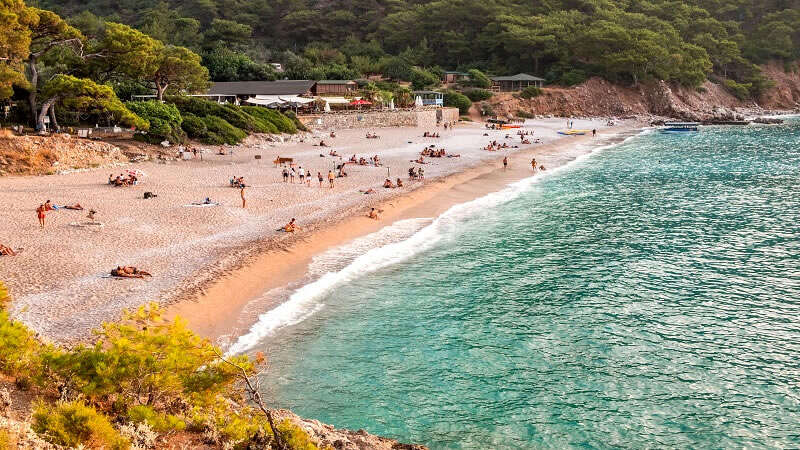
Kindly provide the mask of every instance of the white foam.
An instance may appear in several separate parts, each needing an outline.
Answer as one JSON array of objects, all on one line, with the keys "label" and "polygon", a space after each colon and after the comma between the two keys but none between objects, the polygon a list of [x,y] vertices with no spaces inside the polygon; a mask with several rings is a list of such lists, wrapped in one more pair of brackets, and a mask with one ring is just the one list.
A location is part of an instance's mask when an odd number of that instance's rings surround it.
[{"label": "white foam", "polygon": [[[521,195],[546,176],[559,172],[601,150],[620,145],[616,143],[595,148],[569,163],[513,183],[501,190],[467,202],[455,205],[435,219],[414,219],[399,221],[377,232],[355,240],[348,244],[331,250],[320,258],[313,261],[310,267],[312,271],[329,268],[332,260],[349,259],[348,255],[358,254],[350,263],[338,270],[334,269],[323,274],[316,280],[297,289],[286,302],[260,315],[257,322],[228,349],[228,355],[245,352],[282,327],[290,326],[301,322],[324,307],[319,301],[336,287],[361,276],[404,261],[431,248],[460,223],[476,214],[510,201]],[[409,236],[407,231],[414,228],[418,230]],[[419,229],[422,221],[431,223]],[[386,243],[392,237],[403,239]],[[630,136],[624,142],[636,136]]]}]

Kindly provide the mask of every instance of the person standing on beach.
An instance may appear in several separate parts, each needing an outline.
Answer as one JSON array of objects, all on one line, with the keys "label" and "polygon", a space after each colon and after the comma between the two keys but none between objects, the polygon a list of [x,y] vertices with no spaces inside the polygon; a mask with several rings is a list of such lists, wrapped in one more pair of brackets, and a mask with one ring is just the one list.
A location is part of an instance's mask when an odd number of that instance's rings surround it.
[{"label": "person standing on beach", "polygon": [[319,187],[322,188],[323,186],[323,176],[320,171],[317,175],[319,183]]},{"label": "person standing on beach", "polygon": [[40,204],[40,206],[36,209],[38,220],[40,224],[40,228],[44,229],[45,223],[45,208],[44,204]]},{"label": "person standing on beach", "polygon": [[294,168],[291,168],[290,171],[290,183],[294,184],[294,180],[295,178],[296,172]]},{"label": "person standing on beach", "polygon": [[245,208],[246,206],[245,189],[246,185],[241,183],[240,192],[242,203],[242,208]]},{"label": "person standing on beach", "polygon": [[593,129],[592,132],[593,137],[596,137],[597,131],[596,129]]},{"label": "person standing on beach", "polygon": [[534,172],[535,172],[537,168],[537,164],[535,158],[533,158],[531,162],[532,168]]},{"label": "person standing on beach", "polygon": [[507,157],[504,157],[503,159],[503,163],[504,171],[506,170],[508,165],[508,161]]},{"label": "person standing on beach", "polygon": [[334,182],[335,176],[332,170],[329,170],[328,177],[330,188],[333,189],[334,187]]},{"label": "person standing on beach", "polygon": [[289,172],[288,174],[288,169],[284,167],[283,170],[282,174],[283,176],[283,182],[288,182]]},{"label": "person standing on beach", "polygon": [[305,180],[305,170],[301,167],[303,166],[299,166],[299,168],[298,172],[300,184],[303,184]]}]

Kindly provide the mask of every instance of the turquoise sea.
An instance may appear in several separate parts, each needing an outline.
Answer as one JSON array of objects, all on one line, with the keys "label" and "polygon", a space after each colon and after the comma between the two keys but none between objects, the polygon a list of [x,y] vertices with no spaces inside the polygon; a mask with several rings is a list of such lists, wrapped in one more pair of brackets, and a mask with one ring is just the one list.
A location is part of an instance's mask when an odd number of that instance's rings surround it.
[{"label": "turquoise sea", "polygon": [[779,126],[709,127],[694,135],[665,135],[653,131],[597,152],[554,173],[515,184],[504,191],[455,208],[436,220],[406,220],[314,262],[320,278],[294,294],[283,309],[263,317],[250,349],[266,351],[271,363],[265,382],[271,403],[328,423],[440,448],[731,448],[800,448],[800,122]]}]

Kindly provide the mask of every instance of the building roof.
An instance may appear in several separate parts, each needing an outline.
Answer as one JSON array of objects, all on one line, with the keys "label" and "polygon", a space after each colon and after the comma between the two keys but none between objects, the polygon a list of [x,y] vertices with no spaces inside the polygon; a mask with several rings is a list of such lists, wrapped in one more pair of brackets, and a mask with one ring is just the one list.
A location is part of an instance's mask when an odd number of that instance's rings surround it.
[{"label": "building roof", "polygon": [[418,91],[412,91],[413,96],[414,95],[431,95],[433,94],[444,95],[444,93],[436,91],[424,90],[420,90]]},{"label": "building roof", "polygon": [[469,74],[464,72],[456,71],[444,71],[445,74],[453,74],[465,76],[469,76]]},{"label": "building roof", "polygon": [[329,85],[350,84],[356,84],[356,82],[352,80],[319,80],[316,84]]},{"label": "building roof", "polygon": [[505,76],[491,77],[491,81],[545,81],[544,79],[537,77],[524,73],[520,73],[515,75],[509,76]]},{"label": "building roof", "polygon": [[308,92],[317,82],[313,80],[279,80],[277,81],[252,81],[230,82],[221,82],[213,83],[209,91],[210,95],[299,95]]}]

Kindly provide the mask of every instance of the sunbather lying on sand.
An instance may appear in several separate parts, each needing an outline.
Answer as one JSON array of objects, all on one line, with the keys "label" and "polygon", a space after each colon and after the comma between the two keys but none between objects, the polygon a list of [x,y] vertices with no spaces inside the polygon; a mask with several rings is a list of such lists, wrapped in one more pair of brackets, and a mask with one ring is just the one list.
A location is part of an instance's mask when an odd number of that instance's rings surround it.
[{"label": "sunbather lying on sand", "polygon": [[133,266],[126,266],[122,267],[118,266],[110,272],[112,276],[118,277],[135,278],[143,278],[146,276],[152,276],[151,274],[145,271],[140,270]]},{"label": "sunbather lying on sand", "polygon": [[0,244],[0,256],[14,256],[18,253],[11,248],[4,245]]},{"label": "sunbather lying on sand", "polygon": [[360,190],[358,191],[364,194],[371,194],[375,193],[374,189],[370,188],[366,190]]},{"label": "sunbather lying on sand", "polygon": [[69,210],[83,210],[84,208],[78,203],[77,203],[73,205],[66,205],[62,207]]}]

